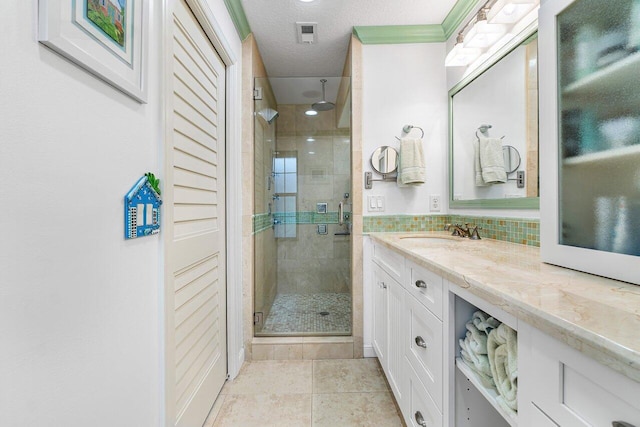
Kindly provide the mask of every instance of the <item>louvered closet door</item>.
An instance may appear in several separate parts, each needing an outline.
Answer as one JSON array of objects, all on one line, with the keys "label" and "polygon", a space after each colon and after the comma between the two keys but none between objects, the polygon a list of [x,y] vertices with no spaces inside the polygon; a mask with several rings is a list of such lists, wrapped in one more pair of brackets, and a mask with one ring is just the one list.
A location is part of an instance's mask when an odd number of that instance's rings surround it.
[{"label": "louvered closet door", "polygon": [[166,261],[167,304],[173,305],[167,309],[167,398],[168,412],[173,425],[183,427],[201,427],[225,380],[227,369],[226,339],[225,200],[225,67],[184,0],[174,2],[171,47],[167,50],[172,53],[167,117],[171,124],[166,152]]}]

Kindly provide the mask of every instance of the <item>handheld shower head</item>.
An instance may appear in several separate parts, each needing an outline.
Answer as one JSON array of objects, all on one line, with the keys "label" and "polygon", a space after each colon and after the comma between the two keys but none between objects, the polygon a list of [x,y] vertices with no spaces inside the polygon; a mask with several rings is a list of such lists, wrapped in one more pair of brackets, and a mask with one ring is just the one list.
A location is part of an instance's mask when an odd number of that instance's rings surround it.
[{"label": "handheld shower head", "polygon": [[279,115],[278,111],[275,110],[271,108],[265,108],[261,110],[257,113],[257,114],[263,118],[268,124],[272,124]]}]

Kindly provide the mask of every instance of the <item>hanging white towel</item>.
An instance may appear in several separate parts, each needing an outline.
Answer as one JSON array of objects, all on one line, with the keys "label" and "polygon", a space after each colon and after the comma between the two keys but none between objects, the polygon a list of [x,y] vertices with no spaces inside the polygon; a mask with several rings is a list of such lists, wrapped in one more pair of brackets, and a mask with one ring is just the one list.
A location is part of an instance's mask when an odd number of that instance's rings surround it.
[{"label": "hanging white towel", "polygon": [[479,142],[476,138],[473,143],[474,151],[474,161],[475,183],[476,187],[482,187],[487,186],[482,176],[482,169],[480,157],[480,151]]},{"label": "hanging white towel", "polygon": [[480,162],[482,170],[482,178],[485,184],[506,183],[507,181],[507,177],[504,165],[504,161],[501,138],[488,138],[480,137],[479,140]]},{"label": "hanging white towel", "polygon": [[423,150],[422,145],[422,140],[418,138],[410,138],[406,137],[401,139],[400,146],[398,173],[398,186],[404,186],[408,185],[415,186],[424,184],[425,180],[425,167]]}]

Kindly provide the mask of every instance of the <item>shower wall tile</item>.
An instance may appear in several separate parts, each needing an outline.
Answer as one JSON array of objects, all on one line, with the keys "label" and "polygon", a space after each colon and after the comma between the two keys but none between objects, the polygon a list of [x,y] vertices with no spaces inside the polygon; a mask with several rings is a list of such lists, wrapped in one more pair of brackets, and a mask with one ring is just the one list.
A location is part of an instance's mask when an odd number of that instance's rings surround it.
[{"label": "shower wall tile", "polygon": [[[276,121],[276,130],[278,137],[278,143],[280,143],[280,135],[294,135],[296,131],[296,109],[294,105],[279,104],[277,108],[279,115]],[[278,145],[278,149],[281,149],[280,145]]]},{"label": "shower wall tile", "polygon": [[321,131],[332,131],[336,130],[336,118],[335,109],[328,111],[321,111],[315,116],[306,116],[304,112],[310,109],[310,105],[296,105],[296,120],[295,124],[297,133],[305,132],[312,131],[310,132]]}]

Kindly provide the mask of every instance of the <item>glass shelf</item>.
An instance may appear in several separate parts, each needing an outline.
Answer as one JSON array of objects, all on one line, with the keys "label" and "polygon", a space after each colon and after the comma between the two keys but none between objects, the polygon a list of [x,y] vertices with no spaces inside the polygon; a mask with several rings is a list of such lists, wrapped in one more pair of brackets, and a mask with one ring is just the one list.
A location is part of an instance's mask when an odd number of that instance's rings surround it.
[{"label": "glass shelf", "polygon": [[640,52],[636,52],[586,76],[566,86],[562,92],[562,110],[568,110],[582,107],[586,104],[595,104],[600,103],[605,99],[614,99],[618,110],[622,107],[631,110],[640,108],[640,98],[637,93],[637,79],[640,74]]}]

